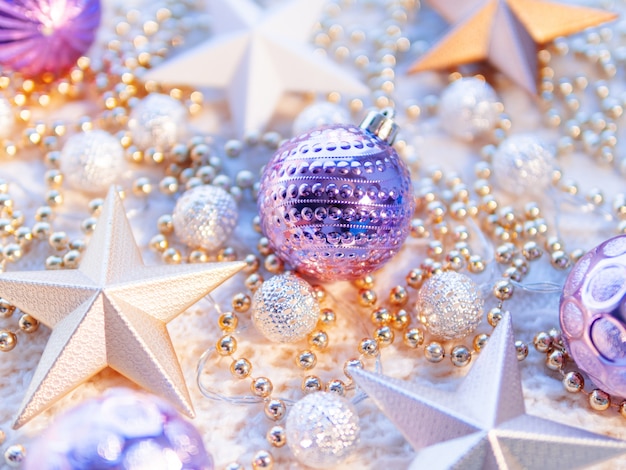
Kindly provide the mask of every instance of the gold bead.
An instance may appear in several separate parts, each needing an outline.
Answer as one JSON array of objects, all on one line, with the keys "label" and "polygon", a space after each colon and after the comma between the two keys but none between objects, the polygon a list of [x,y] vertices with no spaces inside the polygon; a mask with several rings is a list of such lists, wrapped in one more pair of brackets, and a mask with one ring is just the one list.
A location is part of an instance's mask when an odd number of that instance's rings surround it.
[{"label": "gold bead", "polygon": [[322,382],[320,378],[312,375],[304,377],[302,383],[301,388],[304,393],[308,393],[320,391],[322,388]]},{"label": "gold bead", "polygon": [[545,353],[551,350],[553,345],[553,341],[549,334],[545,332],[539,332],[534,336],[533,342],[535,349],[539,352]]},{"label": "gold bead", "polygon": [[571,371],[566,373],[563,379],[563,385],[566,391],[572,393],[576,393],[582,391],[584,388],[585,382],[583,376],[579,372]]},{"label": "gold bead", "polygon": [[162,253],[169,247],[169,243],[166,237],[161,234],[159,234],[152,237],[149,243],[149,246],[153,251]]},{"label": "gold bead", "polygon": [[96,227],[97,221],[98,220],[94,217],[88,217],[81,222],[81,229],[84,233],[88,235],[93,233]]},{"label": "gold bead", "polygon": [[392,317],[392,326],[397,330],[401,330],[405,329],[408,325],[410,321],[410,317],[408,312],[403,309],[399,309]]},{"label": "gold bead", "polygon": [[352,381],[352,377],[349,370],[351,366],[352,367],[363,369],[364,367],[363,363],[360,359],[356,359],[352,359],[346,360],[343,367],[343,372],[350,381]]},{"label": "gold bead", "polygon": [[455,271],[459,271],[465,267],[465,259],[458,250],[452,250],[448,252],[445,258],[447,268]]},{"label": "gold bead", "polygon": [[251,390],[254,395],[260,397],[265,398],[270,396],[273,390],[273,385],[269,378],[263,377],[259,377],[252,380],[251,385]]},{"label": "gold bead", "polygon": [[514,290],[512,283],[508,280],[501,280],[496,282],[493,289],[493,293],[496,298],[500,300],[507,300],[511,298],[513,294]]},{"label": "gold bead", "polygon": [[285,429],[281,426],[274,426],[269,429],[266,435],[266,438],[269,444],[275,447],[279,448],[284,446],[287,441]]},{"label": "gold bead", "polygon": [[296,359],[296,364],[301,368],[305,370],[311,369],[316,366],[317,358],[314,352],[307,350],[300,352]]},{"label": "gold bead", "polygon": [[81,258],[81,253],[77,250],[69,250],[63,257],[63,264],[65,268],[70,269],[77,269]]},{"label": "gold bead", "polygon": [[173,233],[174,229],[173,222],[173,218],[171,214],[167,214],[160,216],[157,220],[157,228],[160,233],[166,235]]},{"label": "gold bead", "polygon": [[375,278],[371,275],[366,275],[366,276],[360,279],[353,281],[354,285],[360,289],[373,289],[375,282]]},{"label": "gold bead", "polygon": [[542,255],[542,251],[536,242],[532,241],[524,243],[522,251],[524,257],[529,261],[533,261],[539,259]]},{"label": "gold bead", "polygon": [[470,350],[466,346],[458,345],[453,348],[451,352],[450,357],[452,364],[458,367],[464,367],[468,365],[471,361],[472,355]]},{"label": "gold bead", "polygon": [[257,248],[259,252],[262,256],[266,256],[272,253],[271,247],[270,246],[269,239],[265,237],[261,237],[258,242],[257,244]]},{"label": "gold bead", "polygon": [[546,366],[550,369],[555,371],[560,370],[563,366],[565,360],[563,352],[557,349],[555,349],[547,356],[546,361]]},{"label": "gold bead", "polygon": [[476,352],[481,352],[484,348],[488,342],[489,338],[488,334],[483,333],[475,336],[473,340],[473,347]]},{"label": "gold bead", "polygon": [[221,329],[226,332],[230,332],[234,331],[237,327],[238,323],[238,319],[236,315],[232,312],[224,312],[219,316],[218,324]]},{"label": "gold bead", "polygon": [[161,257],[163,261],[167,264],[180,264],[182,261],[182,256],[179,250],[175,248],[169,247],[163,251]]},{"label": "gold bead", "polygon": [[386,325],[392,321],[392,316],[388,309],[382,307],[373,311],[371,315],[371,320],[375,325],[380,326]]},{"label": "gold bead", "polygon": [[233,297],[232,302],[232,307],[236,312],[241,313],[248,311],[251,305],[251,297],[243,293],[238,293]]},{"label": "gold bead", "polygon": [[58,251],[66,249],[69,243],[69,238],[65,232],[53,232],[49,237],[49,243],[52,248]]},{"label": "gold bead", "polygon": [[326,298],[327,294],[327,293],[324,287],[320,285],[316,285],[312,286],[313,293],[318,302],[324,302]]},{"label": "gold bead", "polygon": [[338,379],[333,379],[327,383],[325,389],[327,392],[334,393],[341,396],[345,396],[346,390],[346,384],[342,381]]},{"label": "gold bead", "polygon": [[62,268],[63,266],[63,260],[61,257],[57,256],[48,256],[45,261],[45,268],[48,270],[57,270]]},{"label": "gold bead", "polygon": [[359,352],[364,355],[371,357],[377,356],[379,352],[379,347],[377,342],[374,339],[366,338],[359,343]]},{"label": "gold bead", "polygon": [[286,405],[282,400],[278,399],[271,399],[266,402],[264,408],[265,415],[271,420],[278,421],[283,418],[286,412]]},{"label": "gold bead", "polygon": [[39,321],[37,320],[29,314],[23,313],[18,322],[19,328],[26,333],[32,333],[38,330],[39,326]]},{"label": "gold bead", "polygon": [[229,262],[236,261],[237,257],[235,250],[231,247],[226,247],[218,251],[217,260],[221,262]]},{"label": "gold bead", "polygon": [[23,254],[22,247],[18,244],[14,243],[10,243],[5,246],[2,251],[2,255],[6,261],[11,262],[16,262],[22,258]]},{"label": "gold bead", "polygon": [[233,336],[229,335],[225,335],[218,340],[216,344],[216,350],[219,355],[226,356],[233,354],[237,348],[237,341]]},{"label": "gold bead", "polygon": [[360,305],[364,307],[370,307],[375,305],[377,301],[377,296],[374,290],[368,289],[360,289],[358,299]]},{"label": "gold bead", "polygon": [[397,306],[401,306],[405,305],[408,300],[408,293],[405,287],[400,285],[397,285],[391,289],[389,296],[389,301],[391,305]]},{"label": "gold bead", "polygon": [[133,193],[137,196],[144,196],[149,195],[152,191],[152,184],[147,177],[141,177],[136,179],[133,183],[132,188]]},{"label": "gold bead", "polygon": [[550,258],[551,264],[554,268],[561,270],[565,270],[569,268],[571,264],[569,256],[563,251],[559,250],[552,253]]},{"label": "gold bead", "polygon": [[193,249],[189,254],[188,258],[188,262],[192,264],[203,263],[205,263],[209,261],[209,257],[208,255],[204,250],[200,249]]},{"label": "gold bead", "polygon": [[169,196],[176,194],[179,188],[178,182],[176,178],[172,176],[165,176],[159,183],[159,189],[162,194]]},{"label": "gold bead", "polygon": [[394,334],[390,327],[386,325],[376,329],[374,333],[374,338],[378,343],[380,347],[384,347],[392,344],[394,339]]},{"label": "gold bead", "polygon": [[426,358],[429,362],[433,363],[437,363],[442,361],[445,356],[445,352],[443,347],[440,343],[436,342],[431,342],[425,347],[424,352]]},{"label": "gold bead", "polygon": [[264,469],[267,470],[271,470],[274,464],[274,460],[273,456],[269,452],[264,450],[259,450],[261,451],[256,452],[253,458],[252,462],[252,466],[253,470],[260,470]]},{"label": "gold bead", "polygon": [[17,308],[10,303],[5,299],[1,298],[0,299],[0,318],[8,318],[12,316],[16,309]]},{"label": "gold bead", "polygon": [[308,342],[311,347],[315,349],[321,350],[325,349],[328,345],[329,340],[327,334],[322,330],[317,330],[309,334],[308,338]]},{"label": "gold bead", "polygon": [[279,257],[274,254],[270,254],[265,258],[264,265],[265,269],[269,272],[273,274],[278,274],[284,271],[284,263]]},{"label": "gold bead", "polygon": [[404,344],[413,349],[414,349],[422,345],[424,341],[424,335],[421,329],[415,327],[408,330],[404,333],[403,338]]},{"label": "gold bead", "polygon": [[591,408],[597,411],[603,411],[607,410],[610,406],[611,402],[610,397],[607,393],[599,389],[594,389],[590,394],[588,398]]},{"label": "gold bead", "polygon": [[626,399],[619,404],[619,411],[620,415],[624,418],[626,418]]},{"label": "gold bead", "polygon": [[252,370],[252,366],[250,362],[244,358],[236,360],[231,363],[230,370],[233,376],[237,378],[241,379],[245,378],[249,376]]},{"label": "gold bead", "polygon": [[488,322],[491,326],[495,328],[502,319],[503,317],[503,311],[498,307],[493,307],[488,313],[487,318]]},{"label": "gold bead", "polygon": [[10,351],[14,349],[17,343],[17,338],[15,334],[7,330],[0,330],[0,352],[6,352]]},{"label": "gold bead", "polygon": [[252,254],[248,254],[244,259],[245,264],[247,265],[243,268],[243,272],[248,273],[246,274],[251,274],[255,272],[259,269],[260,265],[260,261],[259,258]]},{"label": "gold bead", "polygon": [[260,288],[264,281],[263,277],[258,273],[251,273],[246,279],[244,283],[244,284],[251,292],[255,292]]},{"label": "gold bead", "polygon": [[47,191],[45,196],[46,202],[49,205],[53,207],[59,206],[59,205],[63,204],[64,200],[63,195],[56,189],[52,189],[48,191]]},{"label": "gold bead", "polygon": [[411,288],[416,289],[420,288],[424,280],[424,273],[422,269],[416,268],[410,271],[405,278],[407,283]]},{"label": "gold bead", "polygon": [[520,340],[516,340],[514,344],[515,346],[517,359],[520,361],[525,360],[528,355],[529,350],[528,345],[524,342]]},{"label": "gold bead", "polygon": [[486,266],[481,257],[477,255],[471,255],[468,262],[468,267],[469,271],[476,274],[479,273],[483,272]]},{"label": "gold bead", "polygon": [[515,253],[515,246],[511,243],[505,243],[498,246],[495,251],[495,258],[496,262],[503,264],[507,264],[511,262]]},{"label": "gold bead", "polygon": [[327,326],[333,325],[336,321],[336,316],[335,312],[331,309],[327,308],[321,310],[320,314],[319,319],[324,325],[329,325]]}]

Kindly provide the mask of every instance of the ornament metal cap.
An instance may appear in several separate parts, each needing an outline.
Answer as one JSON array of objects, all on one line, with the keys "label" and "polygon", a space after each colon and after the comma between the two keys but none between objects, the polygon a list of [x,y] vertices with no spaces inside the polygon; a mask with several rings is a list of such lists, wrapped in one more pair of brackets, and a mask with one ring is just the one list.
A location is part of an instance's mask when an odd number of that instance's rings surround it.
[{"label": "ornament metal cap", "polygon": [[390,145],[392,145],[396,137],[399,130],[399,127],[393,119],[395,113],[392,108],[389,107],[382,110],[377,110],[369,112],[367,116],[363,120],[360,125],[361,128],[377,136]]}]

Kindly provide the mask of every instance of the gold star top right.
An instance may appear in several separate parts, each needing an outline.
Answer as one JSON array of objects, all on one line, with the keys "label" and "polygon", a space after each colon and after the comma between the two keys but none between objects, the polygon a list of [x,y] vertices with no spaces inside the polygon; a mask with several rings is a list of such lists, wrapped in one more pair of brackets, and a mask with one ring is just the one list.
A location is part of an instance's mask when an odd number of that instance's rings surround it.
[{"label": "gold star top right", "polygon": [[429,0],[429,4],[447,21],[453,24],[452,29],[434,47],[411,66],[409,73],[413,73],[428,70],[439,70],[479,61],[487,61],[521,87],[534,94],[537,90],[537,44],[545,44],[561,36],[567,36],[615,19],[617,15],[609,11],[540,0]]}]

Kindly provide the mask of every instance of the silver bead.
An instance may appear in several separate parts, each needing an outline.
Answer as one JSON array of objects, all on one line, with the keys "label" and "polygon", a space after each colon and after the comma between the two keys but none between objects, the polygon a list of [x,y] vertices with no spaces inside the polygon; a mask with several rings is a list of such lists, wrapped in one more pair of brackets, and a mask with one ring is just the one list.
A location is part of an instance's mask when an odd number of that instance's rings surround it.
[{"label": "silver bead", "polygon": [[288,415],[286,424],[287,442],[296,459],[300,462],[314,468],[328,468],[333,467],[345,461],[356,449],[359,439],[360,428],[358,416],[355,408],[350,402],[334,393],[316,392],[306,396],[295,404]]},{"label": "silver bead", "polygon": [[452,339],[465,337],[473,331],[481,321],[484,302],[475,283],[466,275],[452,271],[447,271],[434,275],[426,280],[419,291],[416,305],[419,319],[431,334],[446,339]]},{"label": "silver bead", "polygon": [[182,242],[191,247],[200,247],[213,252],[218,249],[228,240],[237,224],[238,214],[236,203],[230,194],[221,188],[210,185],[200,185],[187,191],[178,199],[172,215],[172,221],[175,233]]},{"label": "silver bead", "polygon": [[177,100],[163,94],[151,93],[137,104],[130,113],[128,125],[134,144],[143,149],[150,147],[165,150],[170,148],[184,137],[187,113],[185,106]]},{"label": "silver bead", "polygon": [[533,194],[540,193],[550,185],[552,172],[555,167],[555,160],[553,152],[548,148],[533,135],[520,134],[509,137],[499,145],[492,158],[493,174],[497,185],[507,192],[519,195],[529,193]]},{"label": "silver bead", "polygon": [[311,287],[306,281],[288,271],[287,273],[275,276],[264,282],[254,295],[252,309],[252,319],[255,326],[268,340],[275,342],[295,342],[305,337],[315,328],[320,312],[320,307]]},{"label": "silver bead", "polygon": [[91,194],[104,194],[111,185],[116,183],[127,169],[127,165],[124,155],[124,150],[120,143],[114,136],[103,130],[93,130],[76,134],[69,138],[63,147],[60,156],[60,167],[65,179],[72,188]]},{"label": "silver bead", "polygon": [[469,77],[457,80],[450,84],[442,93],[438,109],[442,127],[450,135],[461,140],[470,141],[483,136],[494,128],[499,116],[499,105],[497,95],[491,86],[478,78]]},{"label": "silver bead", "polygon": [[7,448],[4,454],[5,461],[8,466],[14,468],[19,468],[24,461],[26,457],[26,450],[23,445],[18,444],[14,444]]}]

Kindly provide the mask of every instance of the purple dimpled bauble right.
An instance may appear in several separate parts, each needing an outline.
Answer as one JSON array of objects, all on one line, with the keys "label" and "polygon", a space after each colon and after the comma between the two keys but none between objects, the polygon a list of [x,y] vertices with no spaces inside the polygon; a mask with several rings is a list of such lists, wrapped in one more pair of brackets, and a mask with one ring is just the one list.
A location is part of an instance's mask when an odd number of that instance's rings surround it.
[{"label": "purple dimpled bauble right", "polygon": [[597,387],[616,397],[626,397],[626,235],[620,235],[606,241],[590,251],[577,262],[566,280],[560,302],[560,323],[565,343],[569,353],[581,370],[588,374]]}]

